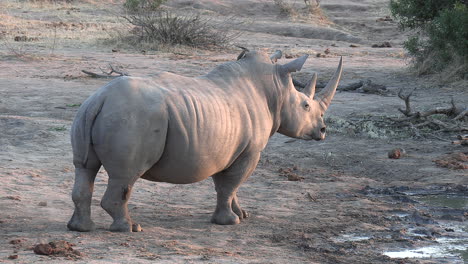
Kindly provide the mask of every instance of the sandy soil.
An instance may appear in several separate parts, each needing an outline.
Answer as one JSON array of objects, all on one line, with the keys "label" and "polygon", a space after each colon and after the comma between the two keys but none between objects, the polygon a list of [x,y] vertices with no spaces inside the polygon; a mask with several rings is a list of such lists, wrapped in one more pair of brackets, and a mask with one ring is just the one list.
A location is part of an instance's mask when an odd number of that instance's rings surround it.
[{"label": "sandy soil", "polygon": [[[109,37],[105,33],[121,26],[108,10],[117,12],[120,2],[66,4],[62,5],[1,1],[0,7],[0,93],[0,262],[33,263],[40,261],[51,263],[70,261],[84,263],[464,263],[461,258],[392,259],[382,254],[390,250],[436,244],[435,235],[423,237],[408,236],[405,230],[414,227],[436,230],[441,237],[448,234],[444,224],[462,224],[467,216],[468,205],[445,214],[424,203],[418,203],[391,188],[410,190],[433,190],[438,188],[466,197],[468,180],[466,170],[452,170],[436,166],[433,160],[452,153],[467,153],[467,147],[449,144],[457,133],[438,134],[434,137],[416,139],[409,133],[365,127],[346,128],[340,125],[344,122],[357,123],[377,117],[399,116],[397,109],[403,102],[395,96],[397,90],[417,88],[413,102],[420,108],[447,105],[452,95],[459,102],[468,102],[467,82],[444,83],[442,76],[416,78],[408,69],[401,44],[404,38],[393,21],[376,21],[390,14],[385,0],[364,0],[322,1],[323,16],[312,16],[306,12],[302,1],[285,1],[299,11],[294,17],[281,16],[273,1],[255,1],[199,0],[195,1],[171,1],[169,7],[184,12],[195,9],[215,18],[235,12],[240,18],[253,21],[242,28],[246,32],[234,43],[253,49],[282,50],[293,57],[306,53],[314,55],[330,50],[324,57],[311,57],[298,77],[304,78],[317,70],[320,80],[328,80],[342,55],[344,60],[343,84],[365,79],[385,85],[389,91],[385,96],[355,92],[338,92],[327,114],[331,131],[324,142],[309,142],[290,139],[278,134],[272,137],[255,172],[239,191],[241,203],[253,216],[237,226],[216,226],[209,222],[215,203],[215,191],[211,180],[189,185],[174,185],[141,180],[136,183],[129,207],[133,218],[142,225],[144,232],[127,234],[107,232],[111,218],[98,206],[108,181],[104,169],[98,174],[92,208],[97,230],[89,233],[68,232],[66,224],[74,209],[70,196],[74,176],[69,139],[69,129],[78,105],[108,80],[90,78],[81,73],[82,69],[96,71],[110,63],[122,66],[134,76],[151,76],[160,71],[169,71],[188,76],[204,74],[216,65],[236,58],[239,51],[234,48],[213,51],[184,49],[176,53],[162,52],[110,51],[115,47],[102,45],[99,39]],[[36,255],[32,250],[36,244],[64,240],[74,244],[73,248],[82,253],[53,256]],[[397,160],[387,158],[387,151],[397,147],[405,148],[407,155]],[[14,37],[21,35],[39,38],[30,42],[14,42]],[[370,48],[385,41],[392,43],[391,48]],[[352,235],[368,237],[353,240]]]}]

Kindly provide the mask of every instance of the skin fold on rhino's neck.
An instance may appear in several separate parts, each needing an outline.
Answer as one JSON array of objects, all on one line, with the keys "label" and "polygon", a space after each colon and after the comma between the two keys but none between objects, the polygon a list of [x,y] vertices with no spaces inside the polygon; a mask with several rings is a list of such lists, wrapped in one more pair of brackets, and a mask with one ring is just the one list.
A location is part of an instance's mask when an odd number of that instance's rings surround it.
[{"label": "skin fold on rhino's neck", "polygon": [[252,84],[265,101],[268,107],[271,116],[272,126],[270,136],[277,132],[280,126],[281,118],[281,109],[283,105],[287,88],[279,76],[279,69],[277,65],[259,62],[255,67],[251,67],[251,63],[243,61],[236,61],[234,62],[226,63],[217,67],[207,74],[201,77],[206,78],[216,83],[220,82],[228,84],[230,87],[234,87],[240,89],[247,87],[246,91],[251,88],[246,85],[248,83]]}]

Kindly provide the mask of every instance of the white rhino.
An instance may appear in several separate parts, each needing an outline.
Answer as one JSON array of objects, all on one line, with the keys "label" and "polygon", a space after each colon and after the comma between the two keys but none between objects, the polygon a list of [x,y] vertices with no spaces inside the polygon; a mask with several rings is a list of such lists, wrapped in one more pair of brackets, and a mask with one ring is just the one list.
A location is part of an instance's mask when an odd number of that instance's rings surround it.
[{"label": "white rhino", "polygon": [[249,215],[240,206],[236,193],[241,184],[252,174],[269,139],[276,131],[290,137],[308,140],[324,140],[326,127],[322,118],[335,93],[342,71],[342,60],[325,89],[315,95],[316,73],[301,93],[294,88],[290,72],[300,71],[307,58],[307,54],[284,65],[274,64],[281,54],[276,52],[271,58],[266,53],[253,51],[243,54],[238,61],[222,64],[207,74],[196,78],[190,78],[166,72],[159,74],[153,78],[120,77],[101,88],[84,102],[77,113],[71,129],[71,138],[75,171],[75,182],[72,194],[75,210],[67,226],[70,230],[89,231],[94,229],[90,207],[95,177],[101,166],[105,168],[109,176],[107,188],[100,205],[114,218],[109,230],[128,232],[141,230],[140,226],[132,221],[129,215],[127,205],[134,183],[140,178],[152,181],[179,184],[193,183],[212,177],[217,191],[217,205],[211,220],[215,224],[229,225],[236,224]]}]

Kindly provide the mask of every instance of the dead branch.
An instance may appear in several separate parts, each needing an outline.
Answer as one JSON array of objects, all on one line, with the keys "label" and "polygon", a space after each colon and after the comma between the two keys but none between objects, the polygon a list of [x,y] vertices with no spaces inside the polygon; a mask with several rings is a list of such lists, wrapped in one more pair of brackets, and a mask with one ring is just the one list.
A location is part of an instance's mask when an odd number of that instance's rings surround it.
[{"label": "dead branch", "polygon": [[453,144],[468,145],[468,139],[464,139],[466,140],[462,140],[452,141],[452,145]]},{"label": "dead branch", "polygon": [[364,83],[361,79],[360,81],[346,85],[340,86],[337,87],[337,90],[344,91],[352,91],[356,90],[361,87],[362,87]]},{"label": "dead branch", "polygon": [[[345,85],[339,85],[337,88],[337,90],[342,91],[353,91],[363,86],[364,82],[361,80],[357,81],[359,82],[355,82]],[[304,88],[306,84],[294,78],[292,78],[293,84],[296,88],[297,87],[301,89]],[[327,83],[323,81],[318,81],[316,84],[316,88],[319,89],[326,87]]]},{"label": "dead branch", "polygon": [[[451,106],[443,107],[438,107],[425,111],[416,111],[412,108],[410,99],[414,91],[414,89],[405,96],[401,88],[397,96],[405,102],[405,109],[397,108],[405,116],[402,118],[392,118],[393,121],[410,127],[417,137],[419,137],[421,131],[417,130],[423,127],[427,127],[436,132],[455,132],[468,131],[468,127],[462,125],[459,121],[468,115],[468,108],[457,106],[452,97]],[[443,121],[438,119],[432,118],[433,115],[439,115],[444,115],[448,118]]]},{"label": "dead branch", "polygon": [[408,95],[404,96],[402,93],[403,89],[400,89],[398,93],[398,97],[403,100],[404,100],[406,109],[404,110],[403,110],[399,108],[397,109],[401,112],[406,116],[408,117],[412,116],[412,112],[410,104],[410,98],[415,90],[414,88]]},{"label": "dead branch", "polygon": [[468,116],[468,108],[466,108],[466,109],[460,112],[457,116],[452,119],[454,120],[459,120],[465,117],[466,116]]},{"label": "dead branch", "polygon": [[410,122],[409,125],[412,131],[413,131],[417,138],[422,138],[421,134],[420,134],[418,129],[415,125]]},{"label": "dead branch", "polygon": [[402,94],[402,88],[398,93],[398,97],[403,100],[404,100],[405,104],[405,109],[397,109],[406,116],[412,119],[426,118],[427,117],[438,114],[443,114],[447,116],[455,116],[452,120],[460,120],[468,114],[468,108],[464,108],[462,109],[456,105],[453,98],[452,98],[450,107],[439,107],[427,111],[419,112],[421,111],[413,112],[410,102],[410,98],[415,90],[414,88],[407,96]]},{"label": "dead branch", "polygon": [[[110,71],[108,72],[104,71],[101,67],[100,69],[103,73],[104,74],[100,74],[84,70],[82,70],[82,72],[94,78],[114,78],[124,76],[128,76],[130,75],[126,72],[119,70],[115,69],[112,65],[113,64],[109,64]],[[118,75],[113,75],[114,73]]]}]

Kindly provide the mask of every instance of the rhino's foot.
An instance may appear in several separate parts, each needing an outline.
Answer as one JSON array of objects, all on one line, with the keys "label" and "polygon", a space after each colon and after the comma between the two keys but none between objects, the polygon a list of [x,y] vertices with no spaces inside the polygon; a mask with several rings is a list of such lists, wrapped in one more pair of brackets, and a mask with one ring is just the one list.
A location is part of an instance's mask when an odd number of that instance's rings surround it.
[{"label": "rhino's foot", "polygon": [[110,231],[115,232],[141,232],[142,230],[141,226],[140,225],[136,223],[130,224],[126,220],[124,221],[114,221],[110,227]]},{"label": "rhino's foot", "polygon": [[72,231],[87,232],[92,231],[95,229],[95,225],[93,221],[91,219],[84,221],[83,220],[81,221],[77,220],[77,217],[73,216],[71,220],[69,222],[68,221],[67,228]]},{"label": "rhino's foot", "polygon": [[129,222],[125,220],[120,220],[122,221],[114,221],[111,225],[109,229],[110,231],[115,232],[132,232],[132,226]]},{"label": "rhino's foot", "polygon": [[239,224],[240,222],[239,216],[233,212],[231,211],[218,211],[213,214],[211,221],[213,223],[221,225],[232,225]]},{"label": "rhino's foot", "polygon": [[250,213],[249,213],[246,211],[242,209],[239,210],[241,211],[237,214],[237,211],[236,214],[238,215],[240,219],[245,219],[250,217]]},{"label": "rhino's foot", "polygon": [[239,216],[238,217],[241,219],[244,219],[250,217],[250,214],[249,213],[238,206],[234,206],[234,203],[232,207],[232,209],[235,214]]}]

